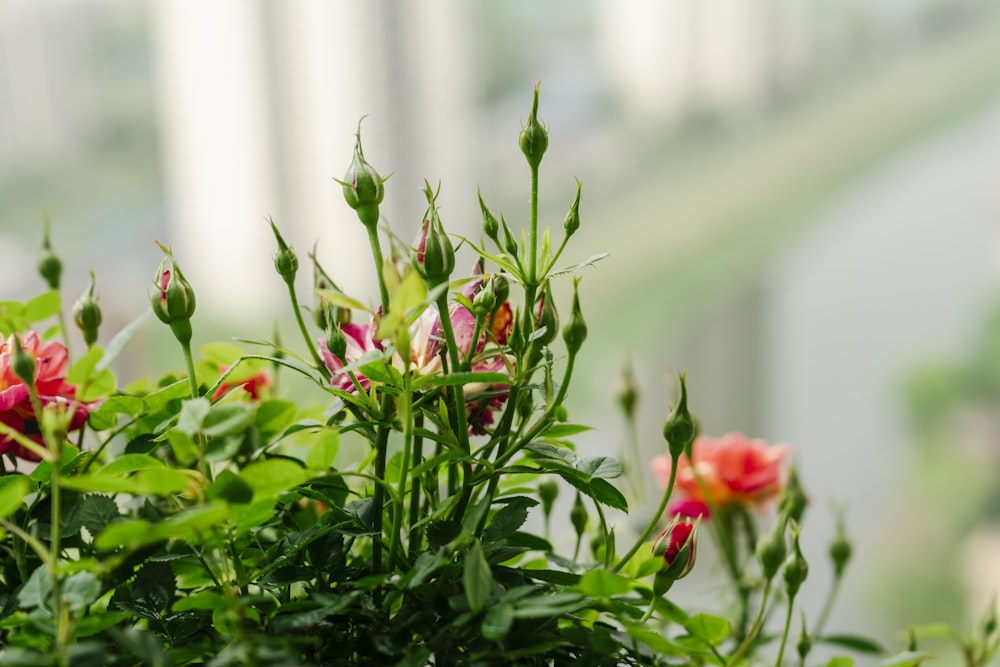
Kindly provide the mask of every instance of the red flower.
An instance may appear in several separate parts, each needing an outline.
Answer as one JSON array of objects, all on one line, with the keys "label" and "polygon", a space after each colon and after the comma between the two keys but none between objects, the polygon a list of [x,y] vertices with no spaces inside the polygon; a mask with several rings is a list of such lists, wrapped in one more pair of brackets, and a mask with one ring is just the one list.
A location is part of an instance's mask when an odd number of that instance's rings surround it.
[{"label": "red flower", "polygon": [[[65,347],[57,341],[42,342],[37,332],[30,331],[21,338],[21,346],[25,354],[32,358],[35,366],[34,387],[42,407],[56,403],[71,411],[68,430],[72,431],[81,428],[85,422],[92,404],[76,402],[77,387],[65,381],[68,368],[68,355]],[[12,334],[0,347],[0,421],[40,444],[44,444],[31,400],[29,387],[15,374],[13,366],[15,339]],[[37,461],[39,457],[14,441],[11,437],[0,433],[0,454],[11,452],[23,459]]]},{"label": "red flower", "polygon": [[[717,506],[757,504],[773,497],[780,492],[784,484],[782,465],[788,451],[787,445],[770,445],[761,439],[750,439],[739,433],[730,433],[718,439],[700,435],[692,445],[693,467],[686,454],[679,457],[675,488],[686,497],[681,503],[672,505],[673,510],[690,516],[696,513],[692,502]],[[654,471],[665,484],[669,477],[671,463],[669,455],[662,455],[653,460]]]},{"label": "red flower", "polygon": [[[212,401],[218,400],[232,390],[238,387],[242,387],[251,400],[260,400],[263,389],[270,386],[270,379],[264,371],[260,371],[249,377],[234,380],[228,379],[221,384],[211,397]],[[224,367],[219,370],[224,374],[228,368]]]}]

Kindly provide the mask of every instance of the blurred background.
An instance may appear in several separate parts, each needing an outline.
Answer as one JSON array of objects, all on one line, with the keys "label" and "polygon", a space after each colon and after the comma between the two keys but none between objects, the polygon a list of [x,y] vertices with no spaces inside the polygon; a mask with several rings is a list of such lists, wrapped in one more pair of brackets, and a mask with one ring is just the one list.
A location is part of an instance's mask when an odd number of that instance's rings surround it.
[{"label": "blurred background", "polygon": [[[3,299],[26,299],[44,288],[35,271],[44,215],[51,216],[54,249],[65,259],[64,300],[71,303],[96,268],[105,342],[146,307],[146,291],[161,257],[155,239],[171,246],[199,296],[195,343],[223,336],[264,339],[290,317],[270,262],[273,240],[265,220],[271,215],[304,261],[311,247],[344,290],[368,301],[375,296],[364,234],[332,179],[344,176],[361,116],[366,156],[389,180],[383,214],[387,225],[406,242],[414,238],[423,210],[422,181],[441,182],[441,215],[449,231],[477,240],[481,232],[476,190],[515,227],[527,219],[528,173],[516,143],[536,82],[541,82],[541,117],[551,128],[541,187],[543,221],[559,231],[579,178],[583,183],[582,226],[568,252],[567,264],[606,251],[610,257],[582,272],[581,299],[590,329],[570,416],[596,427],[580,444],[589,451],[618,452],[626,436],[613,398],[624,367],[634,366],[644,457],[661,452],[660,427],[676,392],[676,373],[688,372],[691,405],[709,434],[735,430],[791,445],[813,503],[807,532],[813,596],[803,602],[816,615],[831,572],[824,553],[833,531],[832,503],[844,506],[857,555],[829,630],[868,630],[897,647],[906,623],[964,622],[983,611],[1000,582],[1000,320],[994,316],[1000,257],[1000,2],[983,0],[530,0],[335,3],[314,1],[1,0],[0,5],[0,266],[4,267]],[[157,325],[148,324],[118,366],[119,377],[182,366]],[[648,506],[659,494],[641,469]],[[301,294],[308,295],[310,271],[302,270]],[[693,601],[707,592],[691,584]]]}]

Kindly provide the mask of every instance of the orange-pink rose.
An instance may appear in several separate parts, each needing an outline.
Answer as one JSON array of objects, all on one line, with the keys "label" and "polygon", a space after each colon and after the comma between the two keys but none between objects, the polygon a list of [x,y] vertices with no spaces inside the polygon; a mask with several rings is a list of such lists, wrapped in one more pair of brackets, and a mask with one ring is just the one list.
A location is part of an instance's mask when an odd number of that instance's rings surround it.
[{"label": "orange-pink rose", "polygon": [[[82,427],[86,420],[90,406],[76,401],[76,386],[65,381],[68,368],[68,355],[65,347],[57,341],[42,341],[36,331],[29,331],[21,337],[21,346],[25,353],[35,361],[34,386],[42,407],[55,403],[63,405],[70,413],[69,431],[76,430]],[[16,341],[13,335],[0,345],[0,421],[38,443],[43,444],[31,399],[29,387],[15,373],[12,366]],[[11,452],[16,456],[29,460],[38,460],[38,456],[19,445],[7,435],[0,434],[0,454]]]},{"label": "orange-pink rose", "polygon": [[[674,488],[684,496],[672,505],[675,510],[691,516],[691,507],[702,507],[707,515],[707,506],[711,504],[718,506],[756,504],[771,498],[780,492],[784,484],[783,464],[789,449],[786,445],[770,445],[764,440],[749,438],[743,434],[733,432],[718,438],[698,436],[691,447],[694,466],[685,454],[679,458]],[[670,455],[660,455],[653,460],[653,471],[665,486],[669,480],[671,464]]]}]

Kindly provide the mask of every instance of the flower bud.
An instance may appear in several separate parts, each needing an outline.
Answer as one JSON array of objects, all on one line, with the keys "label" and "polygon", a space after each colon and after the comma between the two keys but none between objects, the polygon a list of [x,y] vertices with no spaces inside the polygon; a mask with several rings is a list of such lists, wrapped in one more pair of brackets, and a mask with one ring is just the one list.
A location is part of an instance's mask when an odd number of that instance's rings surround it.
[{"label": "flower bud", "polygon": [[536,316],[536,334],[535,341],[541,346],[547,345],[553,341],[557,333],[559,324],[558,313],[554,304],[550,289],[547,286],[539,301]]},{"label": "flower bud", "polygon": [[485,279],[482,289],[478,291],[473,299],[472,306],[472,311],[477,319],[483,319],[492,314],[496,306],[497,301],[494,290],[492,279]]},{"label": "flower bud", "polygon": [[14,334],[13,358],[11,367],[15,375],[23,381],[29,388],[34,386],[34,379],[36,367],[34,357],[26,353],[20,338],[17,334]]},{"label": "flower bud", "polygon": [[628,364],[623,370],[616,394],[616,400],[626,419],[630,421],[634,418],[638,397],[638,391],[635,382],[631,364]]},{"label": "flower bud", "polygon": [[587,510],[583,502],[581,494],[577,492],[574,503],[570,513],[570,520],[578,537],[583,535],[585,531],[588,518]]},{"label": "flower bud", "polygon": [[[652,551],[653,556],[661,559],[660,567],[657,577],[660,586],[667,585],[687,575],[693,568],[696,556],[696,545],[697,521],[692,522],[685,517],[675,516],[666,529],[662,532],[654,543]],[[654,581],[654,592],[656,592],[657,581]],[[656,594],[662,595],[663,591]]]},{"label": "flower bud", "polygon": [[455,267],[455,256],[452,244],[441,223],[435,203],[437,193],[432,190],[429,184],[425,182],[425,192],[428,202],[428,207],[412,253],[412,261],[415,268],[428,285],[433,288],[447,281]]},{"label": "flower bud", "polygon": [[522,128],[519,139],[520,148],[532,169],[537,169],[548,146],[548,135],[546,130],[537,118],[540,83],[534,89],[532,109],[527,122]]},{"label": "flower bud", "polygon": [[290,287],[293,283],[298,269],[298,259],[293,249],[287,245],[273,221],[269,219],[270,224],[278,245],[278,249],[274,256],[274,265],[277,272]]},{"label": "flower bud", "polygon": [[785,521],[779,520],[769,532],[758,542],[756,554],[761,566],[765,580],[771,581],[781,566],[787,553],[787,547],[785,539]]},{"label": "flower bud", "polygon": [[554,479],[547,478],[539,482],[538,487],[538,493],[542,506],[543,514],[547,517],[551,514],[554,504],[559,492],[559,485]]},{"label": "flower bud", "polygon": [[334,323],[326,340],[326,347],[336,358],[342,361],[346,361],[346,354],[347,342],[346,337],[343,333],[339,323]]},{"label": "flower bud", "polygon": [[502,214],[500,221],[504,236],[503,245],[504,250],[512,257],[516,257],[518,253],[518,245],[517,240],[507,224]]},{"label": "flower bud", "polygon": [[355,210],[362,223],[367,227],[372,227],[377,224],[379,217],[378,207],[384,197],[384,183],[389,177],[382,178],[376,170],[367,161],[364,157],[361,145],[360,125],[359,121],[353,158],[343,181],[336,181],[342,185],[344,197],[348,205]]},{"label": "flower bud", "polygon": [[663,435],[667,442],[670,455],[674,461],[679,460],[681,454],[687,454],[689,459],[691,458],[691,447],[699,429],[687,407],[686,378],[685,374],[681,374],[679,378],[680,382],[680,396],[678,401],[663,427]]},{"label": "flower bud", "polygon": [[579,208],[582,186],[581,182],[577,179],[577,190],[575,199],[568,212],[564,220],[564,228],[567,238],[572,236],[579,228],[580,224]]},{"label": "flower bud", "polygon": [[801,519],[808,504],[808,499],[801,485],[799,477],[796,468],[792,466],[789,472],[785,488],[782,495],[779,507],[782,514],[797,523],[801,523]]},{"label": "flower bud", "polygon": [[170,250],[160,245],[166,256],[161,262],[149,295],[154,314],[164,323],[170,325],[175,337],[183,344],[190,343],[191,331],[190,319],[195,311],[196,301],[194,291],[184,277]]},{"label": "flower bud", "polygon": [[801,630],[796,645],[796,649],[800,660],[800,664],[804,664],[808,655],[811,651],[813,644],[813,636],[807,632],[804,611],[802,614],[802,619]]},{"label": "flower bud", "polygon": [[808,575],[808,564],[804,557],[800,548],[799,539],[799,530],[797,525],[793,522],[791,528],[793,539],[793,548],[785,563],[783,573],[785,584],[786,593],[789,600],[793,599],[797,594],[802,584],[806,579]]},{"label": "flower bud", "polygon": [[50,223],[47,215],[44,219],[44,231],[42,248],[39,256],[38,269],[39,273],[47,283],[50,289],[55,290],[59,289],[62,270],[62,262],[52,249],[50,241],[49,230]]},{"label": "flower bud", "polygon": [[501,305],[508,300],[510,287],[507,279],[499,275],[495,274],[491,281],[495,295],[496,303]]},{"label": "flower bud", "polygon": [[833,566],[835,579],[839,579],[843,574],[847,565],[851,558],[853,549],[850,541],[848,539],[844,527],[843,517],[838,515],[836,523],[836,533],[834,538],[829,547],[829,553]]},{"label": "flower bud", "polygon": [[574,295],[572,309],[569,321],[563,328],[562,333],[569,355],[575,355],[582,346],[587,336],[587,326],[583,318],[579,303],[578,292],[579,279],[574,279]]},{"label": "flower bud", "polygon": [[91,280],[88,290],[76,300],[73,310],[74,322],[81,331],[85,342],[89,347],[97,341],[98,329],[102,320],[102,312],[94,294],[95,284],[95,275],[92,270],[90,274]]},{"label": "flower bud", "polygon": [[499,246],[499,241],[498,234],[500,225],[498,220],[488,208],[485,203],[480,192],[477,187],[477,193],[482,214],[483,220],[483,232]]}]

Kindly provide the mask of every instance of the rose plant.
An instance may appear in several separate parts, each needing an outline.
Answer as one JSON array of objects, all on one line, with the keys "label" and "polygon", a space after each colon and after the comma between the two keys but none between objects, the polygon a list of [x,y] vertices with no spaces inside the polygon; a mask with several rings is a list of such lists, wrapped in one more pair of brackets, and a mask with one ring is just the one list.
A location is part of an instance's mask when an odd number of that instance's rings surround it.
[{"label": "rose plant", "polygon": [[[579,185],[560,232],[539,225],[539,167],[549,144],[547,130],[538,119],[538,89],[519,141],[530,171],[530,212],[523,232],[492,211],[480,194],[483,241],[460,239],[446,233],[431,185],[418,235],[410,248],[379,223],[386,179],[364,158],[360,132],[341,188],[368,234],[379,300],[370,306],[343,293],[314,256],[311,306],[301,306],[295,285],[300,260],[275,223],[275,269],[287,288],[301,346],[247,341],[192,346],[197,323],[196,292],[168,247],[149,287],[151,309],[178,342],[184,372],[121,384],[110,368],[146,318],[145,314],[100,345],[101,314],[93,281],[73,309],[88,349],[70,360],[60,298],[60,262],[45,231],[41,272],[51,289],[26,303],[0,302],[0,453],[0,664],[7,665],[700,665],[783,664],[793,643],[800,663],[814,664],[812,645],[869,656],[886,653],[874,640],[825,630],[828,604],[812,622],[810,609],[793,632],[797,595],[809,572],[798,543],[808,502],[795,474],[787,468],[788,449],[733,434],[716,439],[698,435],[682,376],[679,396],[663,427],[667,453],[653,463],[665,486],[658,508],[639,507],[645,528],[630,534],[626,496],[612,483],[624,470],[612,456],[582,456],[573,441],[587,427],[570,421],[564,403],[588,332],[576,278],[571,303],[559,313],[550,284],[598,260],[561,265],[568,241],[581,227]],[[683,609],[667,596],[694,567],[705,533],[715,536],[731,591]],[[569,493],[576,548],[565,554],[548,532],[558,495]],[[851,552],[842,533],[834,541],[830,604]],[[279,377],[297,378],[314,398],[301,404],[285,397]],[[906,667],[927,658],[913,643],[883,664]],[[456,241],[469,253],[470,275],[456,275]],[[995,622],[978,639],[984,657],[998,642]],[[524,528],[533,511],[545,519],[544,535]],[[853,659],[837,654],[828,664],[843,667]],[[634,419],[634,391],[625,415]]]}]

